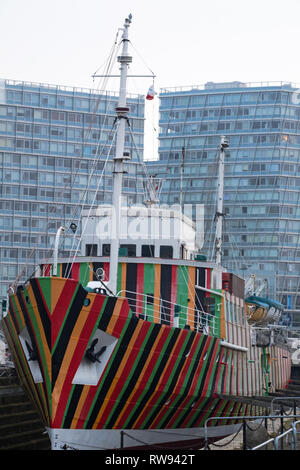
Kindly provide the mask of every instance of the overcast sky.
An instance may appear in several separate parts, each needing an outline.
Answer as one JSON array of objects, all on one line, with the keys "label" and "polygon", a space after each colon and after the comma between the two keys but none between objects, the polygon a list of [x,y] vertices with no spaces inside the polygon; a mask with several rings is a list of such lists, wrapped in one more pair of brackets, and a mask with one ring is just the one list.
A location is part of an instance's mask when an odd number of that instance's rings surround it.
[{"label": "overcast sky", "polygon": [[[130,39],[134,48],[132,52],[135,60],[131,72],[147,74],[150,68],[156,75],[155,86],[158,92],[161,87],[200,85],[208,81],[227,81],[238,80],[246,82],[281,81],[300,82],[299,44],[300,40],[300,0],[191,0],[58,0],[0,0],[0,78],[91,88],[96,87],[91,76],[106,60],[114,42],[118,28],[123,26],[124,18],[130,13],[134,16],[130,31]],[[132,79],[130,85],[131,91],[146,92],[152,79]],[[111,82],[106,89],[116,89],[116,82]]]}]

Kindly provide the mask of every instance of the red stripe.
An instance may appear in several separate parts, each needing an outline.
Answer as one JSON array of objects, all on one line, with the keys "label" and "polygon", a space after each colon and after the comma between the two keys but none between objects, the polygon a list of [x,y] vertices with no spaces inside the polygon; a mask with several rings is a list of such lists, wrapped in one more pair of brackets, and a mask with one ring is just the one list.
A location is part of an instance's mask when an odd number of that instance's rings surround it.
[{"label": "red stripe", "polygon": [[55,417],[52,426],[55,427],[60,427],[64,416],[66,406],[68,401],[72,386],[72,381],[83,357],[94,327],[99,318],[99,315],[101,311],[105,297],[98,294],[94,301],[78,338],[71,337],[70,340],[76,340],[77,342],[69,367],[65,374],[65,379],[61,391]]},{"label": "red stripe", "polygon": [[[142,386],[136,390],[132,397],[130,404],[127,405],[126,412],[118,423],[118,427],[121,428],[123,427],[132,410],[135,406],[144,391],[144,387]],[[154,358],[158,357],[164,345],[169,334],[169,329],[163,328],[161,337],[160,338],[155,349],[151,351],[151,356]],[[148,382],[156,364],[156,360],[150,360],[141,378],[143,384]]]},{"label": "red stripe", "polygon": [[174,323],[174,309],[177,299],[177,266],[173,264],[172,269],[171,289],[171,303],[172,301],[170,314],[171,316],[170,320],[172,326]]},{"label": "red stripe", "polygon": [[50,270],[52,265],[50,264],[45,265],[43,267],[44,273],[44,277],[48,277],[51,276],[51,272]]},{"label": "red stripe", "polygon": [[[184,382],[188,374],[191,363],[195,360],[196,348],[199,343],[200,337],[195,336],[189,353],[184,363],[177,382],[172,393],[173,398],[172,402],[177,398],[180,393],[183,393]],[[195,373],[193,380],[189,389],[187,393],[187,398],[186,396],[185,402],[191,399],[195,389],[197,382],[196,378],[198,373]],[[153,427],[159,426],[158,425],[163,416],[171,406],[171,402],[167,407],[165,405],[152,424]],[[182,407],[182,404],[179,406]]]},{"label": "red stripe", "polygon": [[73,280],[79,281],[80,269],[80,263],[73,263],[71,276]]},{"label": "red stripe", "polygon": [[65,320],[66,316],[67,309],[71,302],[72,297],[76,288],[78,284],[76,281],[70,280],[69,279],[65,281],[64,286],[58,299],[54,310],[51,316],[51,340],[52,342],[51,347],[53,348],[59,332],[63,322]]},{"label": "red stripe", "polygon": [[104,262],[103,265],[104,273],[105,273],[104,277],[104,281],[107,282],[109,281],[110,265],[110,263],[108,262]]},{"label": "red stripe", "polygon": [[[209,290],[211,287],[211,270],[212,269],[208,268],[206,270],[206,284],[207,284],[206,286]],[[210,296],[211,295],[207,293],[206,296]]]},{"label": "red stripe", "polygon": [[119,401],[117,400],[122,398],[122,392],[126,387],[126,383],[130,374],[133,370],[134,364],[141,349],[141,347],[150,327],[150,323],[143,322],[143,325],[139,332],[135,341],[127,358],[125,366],[124,368],[122,362],[121,365],[116,373],[116,377],[118,377],[117,383],[115,384],[114,389],[109,399],[110,403],[105,408],[97,425],[98,430],[103,427],[108,419],[110,414],[112,410],[113,405]]},{"label": "red stripe", "polygon": [[[154,406],[155,406],[157,401],[161,395],[174,368],[177,359],[187,334],[187,330],[182,330],[178,338],[176,346],[172,350],[170,355],[170,359],[162,374],[160,378],[160,383],[159,388],[156,388],[156,390],[147,404],[139,418],[134,425],[134,428],[139,428],[148,415],[152,411]],[[152,428],[152,425],[149,427]]]},{"label": "red stripe", "polygon": [[[107,331],[113,336],[119,338],[121,333],[128,318],[129,309],[128,300],[123,300],[119,315],[118,316],[118,320],[115,325],[115,326],[111,332],[109,325]],[[91,387],[88,393],[85,401],[85,405],[81,411],[81,413],[77,423],[76,428],[82,428],[84,423],[86,420],[94,399],[96,393],[97,393],[99,382],[98,382],[97,386]],[[105,374],[108,367],[110,363],[108,362],[105,367],[103,373],[99,379],[100,381]]]},{"label": "red stripe", "polygon": [[[214,368],[215,364],[215,360],[218,349],[218,340],[217,340],[214,346],[214,348],[213,353],[210,360],[210,364],[206,374],[206,377],[203,388],[203,395],[210,394],[211,391],[208,390],[209,385],[209,381],[211,380],[212,369]],[[209,337],[208,335],[207,342],[207,348],[208,348],[211,341],[212,341],[212,337]]]},{"label": "red stripe", "polygon": [[[184,401],[184,402],[180,404],[180,406],[172,418],[169,422],[167,426],[169,428],[173,427],[173,425],[176,421],[178,417],[182,412],[182,410],[188,402],[192,397],[193,392],[194,393],[198,383],[199,376],[203,367],[203,361],[202,359],[206,351],[207,347],[205,346],[199,360],[199,363],[196,370],[194,374],[194,378],[188,395]],[[192,356],[194,360],[196,358]],[[200,400],[202,400],[202,396]],[[184,427],[183,425],[180,427]]]}]

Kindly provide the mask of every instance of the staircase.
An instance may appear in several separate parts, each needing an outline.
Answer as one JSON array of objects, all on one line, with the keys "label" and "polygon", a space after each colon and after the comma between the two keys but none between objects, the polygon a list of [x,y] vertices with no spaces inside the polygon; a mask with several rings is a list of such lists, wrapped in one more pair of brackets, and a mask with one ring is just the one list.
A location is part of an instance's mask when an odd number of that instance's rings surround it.
[{"label": "staircase", "polygon": [[5,450],[11,451],[14,450],[51,450],[50,441],[43,424],[35,407],[21,386],[18,378],[14,370],[10,368],[0,368],[0,451]]}]

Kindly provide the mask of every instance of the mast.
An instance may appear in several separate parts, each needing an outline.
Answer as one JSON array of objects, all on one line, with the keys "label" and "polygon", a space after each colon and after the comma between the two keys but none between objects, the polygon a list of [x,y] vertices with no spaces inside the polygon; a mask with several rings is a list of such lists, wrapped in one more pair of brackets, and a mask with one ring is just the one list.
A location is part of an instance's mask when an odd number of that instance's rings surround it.
[{"label": "mast", "polygon": [[126,123],[128,119],[127,115],[129,111],[126,100],[127,71],[129,65],[132,61],[132,57],[128,53],[128,29],[131,23],[132,15],[130,14],[125,20],[122,38],[122,50],[121,55],[117,58],[120,65],[120,79],[119,100],[116,109],[117,130],[116,145],[116,153],[114,159],[113,184],[112,213],[111,251],[110,254],[110,266],[109,281],[108,286],[115,296],[117,292],[117,279],[118,267],[119,247],[122,194],[123,166],[124,160],[130,159],[129,154],[124,154],[125,130]]},{"label": "mast", "polygon": [[229,141],[225,136],[221,136],[220,144],[219,163],[218,186],[218,196],[216,218],[217,221],[216,226],[216,264],[219,265],[221,264],[222,244],[222,234],[223,216],[224,218],[223,209],[223,204],[224,182],[224,166],[225,148],[229,148]]},{"label": "mast", "polygon": [[181,165],[180,182],[180,209],[183,214],[183,183],[184,165],[185,152],[185,148],[183,145],[182,149],[181,160]]}]

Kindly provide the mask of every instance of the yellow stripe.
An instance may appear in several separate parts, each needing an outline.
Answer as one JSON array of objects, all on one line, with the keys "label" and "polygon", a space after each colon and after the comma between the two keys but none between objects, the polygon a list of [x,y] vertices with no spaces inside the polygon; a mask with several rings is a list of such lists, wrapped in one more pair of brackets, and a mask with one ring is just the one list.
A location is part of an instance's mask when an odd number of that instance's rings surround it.
[{"label": "yellow stripe", "polygon": [[[163,329],[160,329],[157,337],[151,349],[151,353],[148,356],[148,358],[142,370],[139,378],[139,382],[143,382],[143,377],[146,372],[150,362],[153,360],[153,356],[157,346],[158,342],[159,342],[163,332]],[[119,422],[122,418],[123,414],[127,412],[127,407],[125,407],[119,416],[113,428],[117,428]],[[137,391],[135,387],[128,398],[127,402],[130,404],[132,399],[134,395]]]},{"label": "yellow stripe", "polygon": [[[25,321],[23,313],[17,296],[16,294],[13,296],[16,303],[18,309],[19,317],[21,318],[22,324],[21,326],[20,324],[20,328],[24,328],[25,324]],[[17,317],[17,322],[19,323],[18,319]]]},{"label": "yellow stripe", "polygon": [[38,330],[42,341],[45,357],[47,367],[47,371],[50,381],[51,379],[51,371],[52,373],[51,364],[51,356],[50,352],[46,338],[42,322],[40,316],[38,307],[35,298],[31,284],[28,287],[28,292],[31,304],[32,307],[34,311],[35,319],[38,325]]},{"label": "yellow stripe", "polygon": [[86,398],[90,390],[91,386],[89,385],[85,385],[83,389],[76,409],[70,427],[72,429],[76,429],[77,424],[80,417],[81,412],[83,407],[85,403]]},{"label": "yellow stripe", "polygon": [[119,385],[119,379],[122,372],[126,366],[126,362],[127,362],[130,354],[132,354],[132,350],[134,349],[134,345],[136,341],[143,323],[143,322],[139,321],[135,330],[133,336],[130,341],[127,348],[122,360],[110,387],[106,395],[105,401],[101,407],[98,413],[97,417],[93,426],[93,429],[97,429],[98,423],[100,420],[101,416],[105,411],[106,408],[109,404],[110,398],[115,390]]},{"label": "yellow stripe", "polygon": [[[172,351],[168,360],[161,375],[160,379],[158,382],[154,391],[149,398],[144,406],[142,411],[133,424],[132,427],[134,430],[135,424],[143,413],[152,399],[157,393],[160,388],[160,384],[165,380],[165,375],[168,369],[170,361],[173,359],[172,355]],[[177,347],[180,340],[181,340],[182,333],[181,331],[173,347],[173,351],[175,351]]]},{"label": "yellow stripe", "polygon": [[74,352],[76,348],[83,328],[87,320],[89,313],[92,308],[96,296],[88,294],[87,297],[92,301],[88,308],[83,307],[80,313],[74,328],[63,359],[59,374],[57,378],[56,383],[54,389],[52,393],[52,411],[53,421],[55,417],[60,396],[64,383],[66,374],[67,374],[69,367],[74,355]]},{"label": "yellow stripe", "polygon": [[122,263],[121,268],[122,266],[121,279],[121,291],[122,291],[121,295],[124,296],[125,296],[126,284],[126,279],[127,267],[126,263]]},{"label": "yellow stripe", "polygon": [[115,325],[119,319],[120,311],[123,304],[127,300],[120,298],[118,298],[116,302],[112,316],[106,329],[106,333],[112,335],[115,327]]},{"label": "yellow stripe", "polygon": [[55,309],[55,308],[60,297],[62,291],[65,286],[66,280],[65,278],[61,278],[55,279],[57,278],[52,278],[51,281],[51,301],[50,314],[52,314]]}]

